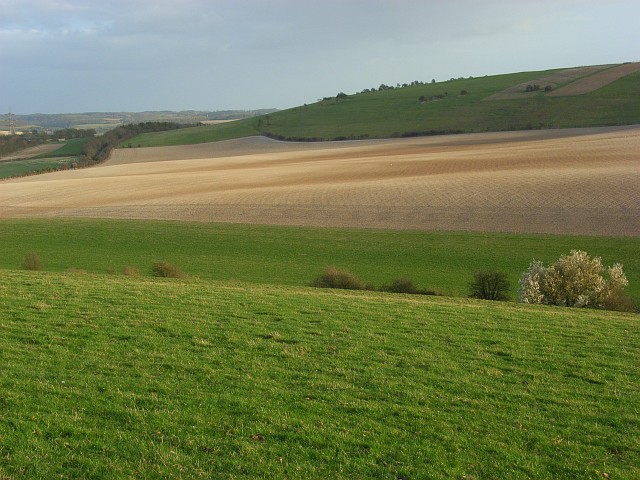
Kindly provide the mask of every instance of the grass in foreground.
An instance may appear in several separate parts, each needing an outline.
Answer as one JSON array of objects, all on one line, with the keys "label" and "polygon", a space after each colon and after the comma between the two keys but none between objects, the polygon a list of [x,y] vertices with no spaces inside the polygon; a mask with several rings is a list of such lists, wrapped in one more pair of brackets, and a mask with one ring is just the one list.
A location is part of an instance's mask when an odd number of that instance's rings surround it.
[{"label": "grass in foreground", "polygon": [[0,386],[0,476],[15,478],[504,478],[596,479],[601,478],[632,479],[640,477],[639,328],[637,316],[602,312],[427,297],[340,292],[301,288],[35,272],[0,271],[0,359]]},{"label": "grass in foreground", "polygon": [[167,262],[181,269],[184,274],[214,280],[237,280],[268,284],[308,285],[328,264],[352,272],[365,283],[379,287],[399,278],[409,278],[419,288],[439,291],[447,295],[466,296],[475,271],[494,270],[505,272],[511,284],[511,297],[516,298],[519,277],[534,258],[548,264],[575,248],[603,258],[604,265],[622,263],[630,283],[628,292],[636,302],[640,302],[640,239],[454,232],[431,232],[236,225],[209,223],[118,220],[57,219],[0,220],[0,268],[19,269],[28,251],[39,253],[43,269],[61,271],[73,267],[91,272],[121,271],[128,266],[150,276],[152,263],[158,261]]}]

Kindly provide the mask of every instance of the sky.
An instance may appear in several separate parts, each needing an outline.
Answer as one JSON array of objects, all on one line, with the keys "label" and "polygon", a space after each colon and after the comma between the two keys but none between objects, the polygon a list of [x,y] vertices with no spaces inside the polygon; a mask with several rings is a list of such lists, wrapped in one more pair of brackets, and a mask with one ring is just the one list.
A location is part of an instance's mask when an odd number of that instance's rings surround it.
[{"label": "sky", "polygon": [[15,114],[108,111],[285,109],[344,92],[349,94],[384,84],[405,83],[566,67],[640,61],[640,0],[421,0],[0,0],[0,113],[11,111]]}]

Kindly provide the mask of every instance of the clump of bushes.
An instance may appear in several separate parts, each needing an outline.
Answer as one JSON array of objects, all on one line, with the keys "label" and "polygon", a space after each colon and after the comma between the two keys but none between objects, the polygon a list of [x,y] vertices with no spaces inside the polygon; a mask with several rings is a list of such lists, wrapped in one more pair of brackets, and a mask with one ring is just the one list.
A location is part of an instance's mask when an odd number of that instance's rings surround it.
[{"label": "clump of bushes", "polygon": [[520,280],[519,301],[524,303],[554,305],[573,307],[585,307],[601,309],[624,311],[634,311],[633,301],[626,295],[624,290],[628,283],[621,264],[615,264],[611,267],[604,268],[600,257],[590,257],[586,252],[578,250],[572,250],[569,255],[563,255],[554,263],[546,268],[541,261],[532,261],[527,271],[523,272]]},{"label": "clump of bushes", "polygon": [[501,301],[505,301],[509,299],[509,295],[510,285],[506,273],[495,271],[479,271],[474,274],[474,278],[469,287],[470,297],[479,299]]},{"label": "clump of bushes", "polygon": [[152,264],[152,271],[153,275],[157,277],[172,278],[183,278],[184,276],[180,268],[176,266],[166,262],[161,261],[157,261]]},{"label": "clump of bushes", "polygon": [[[355,275],[348,271],[339,269],[334,266],[329,266],[324,269],[323,273],[314,279],[310,284],[312,287],[357,290],[368,290],[373,291],[378,290],[373,286],[365,283]],[[435,291],[417,288],[411,280],[404,277],[396,279],[389,284],[384,285],[380,287],[379,291],[395,293],[430,295],[439,295]]]},{"label": "clump of bushes", "polygon": [[27,253],[24,259],[23,263],[23,267],[25,270],[38,271],[42,269],[41,259],[37,252],[33,251]]},{"label": "clump of bushes", "polygon": [[438,294],[434,291],[425,289],[421,289],[415,286],[412,280],[405,277],[401,277],[394,280],[389,284],[382,285],[379,291],[394,293],[414,294],[429,295],[434,295]]},{"label": "clump of bushes", "polygon": [[310,284],[312,287],[357,290],[363,290],[367,288],[366,284],[351,272],[339,269],[334,266],[329,266],[324,269],[323,273],[314,279]]}]

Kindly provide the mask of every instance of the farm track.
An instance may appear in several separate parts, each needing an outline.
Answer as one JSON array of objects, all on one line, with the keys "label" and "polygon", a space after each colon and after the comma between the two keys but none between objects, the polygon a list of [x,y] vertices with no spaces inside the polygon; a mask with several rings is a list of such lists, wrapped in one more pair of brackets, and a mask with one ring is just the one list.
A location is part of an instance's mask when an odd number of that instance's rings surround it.
[{"label": "farm track", "polygon": [[72,217],[137,218],[340,227],[362,227],[403,229],[491,231],[626,236],[640,236],[640,126],[496,133],[337,143],[285,143],[257,137],[218,143],[173,147],[117,150],[104,165],[90,169],[62,172],[0,182],[0,217]]}]

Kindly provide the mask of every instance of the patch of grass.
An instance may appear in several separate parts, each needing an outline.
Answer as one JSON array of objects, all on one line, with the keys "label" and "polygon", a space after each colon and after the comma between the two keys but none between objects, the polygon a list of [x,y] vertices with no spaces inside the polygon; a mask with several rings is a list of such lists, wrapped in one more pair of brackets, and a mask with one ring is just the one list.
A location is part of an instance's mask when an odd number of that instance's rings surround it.
[{"label": "patch of grass", "polygon": [[77,138],[66,140],[57,150],[43,154],[35,158],[48,158],[65,157],[78,156],[82,154],[82,147],[86,141],[94,137],[88,137],[84,138]]},{"label": "patch of grass", "polygon": [[165,282],[160,279],[6,271],[0,275],[0,357],[0,407],[0,476],[15,478],[425,478],[595,479],[603,477],[627,479],[640,478],[640,413],[637,400],[640,349],[638,316],[625,314],[430,297],[194,281]]},{"label": "patch of grass", "polygon": [[516,298],[520,274],[527,269],[533,258],[548,264],[572,249],[580,249],[601,257],[604,264],[622,263],[629,282],[628,292],[637,304],[640,299],[640,239],[485,233],[399,231],[236,225],[211,223],[76,219],[13,219],[0,221],[0,268],[19,269],[26,251],[34,250],[47,260],[47,270],[63,271],[72,266],[96,273],[127,265],[147,273],[151,264],[159,258],[180,267],[191,275],[214,280],[237,280],[268,284],[307,285],[327,265],[336,265],[351,272],[366,283],[378,286],[402,275],[412,279],[415,283],[440,291],[445,295],[468,296],[468,281],[475,271],[490,269],[506,273],[511,285],[510,298]]},{"label": "patch of grass", "polygon": [[74,157],[50,158],[49,156],[46,158],[36,158],[4,162],[0,162],[0,179],[15,177],[34,173],[64,169],[68,168],[78,159]]},{"label": "patch of grass", "polygon": [[[589,94],[569,97],[545,97],[543,90],[536,95],[520,99],[485,101],[487,97],[509,87],[547,75],[559,70],[547,70],[453,80],[381,91],[354,94],[341,101],[329,100],[225,124],[204,126],[172,132],[142,135],[130,140],[133,145],[150,146],[175,145],[208,142],[248,136],[268,134],[277,138],[326,140],[356,138],[382,138],[440,133],[471,132],[640,124],[640,72],[629,75]],[[429,99],[433,96],[443,96],[437,100],[420,102],[419,98]],[[463,90],[468,93],[460,95]]]}]

